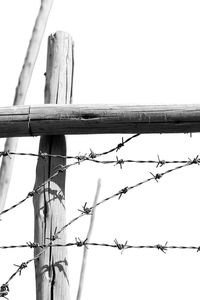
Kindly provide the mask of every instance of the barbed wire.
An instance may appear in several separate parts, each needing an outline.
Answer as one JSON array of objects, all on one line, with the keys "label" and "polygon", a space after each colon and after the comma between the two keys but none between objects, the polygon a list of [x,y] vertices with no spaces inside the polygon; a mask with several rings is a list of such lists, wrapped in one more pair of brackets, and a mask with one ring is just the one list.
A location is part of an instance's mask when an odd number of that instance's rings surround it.
[{"label": "barbed wire", "polygon": [[75,165],[79,163],[80,162],[74,162],[74,163],[62,166],[59,166],[58,170],[54,173],[45,181],[40,185],[28,193],[26,197],[18,202],[7,209],[3,210],[0,214],[1,215],[2,215],[13,209],[17,207],[23,203],[29,198],[34,196],[36,194],[40,195],[39,194],[43,191],[40,191],[41,189],[55,177],[60,173],[63,172],[70,167]]},{"label": "barbed wire", "polygon": [[72,157],[44,153],[37,154],[29,153],[19,153],[8,151],[1,151],[0,153],[0,157],[3,156],[10,156],[11,154],[16,155],[29,155],[42,157],[44,158],[48,156],[53,157],[71,158],[75,158],[77,161],[68,165],[60,166],[60,168],[44,182],[33,190],[28,193],[26,197],[10,207],[10,208],[3,210],[0,214],[1,215],[2,215],[24,203],[28,198],[32,197],[36,194],[39,194],[39,190],[41,189],[55,177],[61,172],[63,172],[70,167],[79,164],[84,161],[92,161],[98,163],[106,164],[111,163],[115,163],[115,165],[120,165],[120,169],[125,162],[146,163],[157,163],[156,167],[160,166],[160,167],[168,163],[180,163],[191,164],[191,162],[197,163],[198,164],[200,163],[200,159],[198,155],[193,159],[188,158],[188,160],[175,160],[169,161],[161,159],[160,158],[158,154],[158,160],[128,160],[118,159],[118,157],[117,156],[115,161],[103,161],[95,160],[94,158],[108,154],[114,151],[118,151],[122,147],[128,142],[132,139],[140,135],[141,134],[136,134],[131,137],[125,140],[122,137],[122,142],[120,143],[115,147],[107,151],[98,154],[94,153],[90,148],[90,153],[87,157],[86,153],[85,155],[80,155]]},{"label": "barbed wire", "polygon": [[[171,169],[166,170],[165,172],[159,173],[154,174],[150,172],[151,175],[152,176],[136,184],[131,186],[127,186],[123,188],[114,194],[102,200],[91,207],[87,207],[87,203],[84,204],[81,209],[77,209],[81,213],[70,221],[59,230],[56,227],[54,234],[49,238],[47,238],[51,241],[47,244],[39,245],[38,243],[34,243],[29,242],[24,245],[0,246],[0,249],[17,248],[21,247],[22,248],[28,247],[31,248],[40,248],[41,250],[38,254],[31,259],[21,263],[20,265],[14,265],[18,268],[0,288],[0,296],[5,298],[8,294],[9,290],[9,283],[17,274],[21,275],[22,270],[26,268],[30,262],[34,261],[38,258],[50,247],[77,246],[77,247],[88,246],[102,246],[107,247],[118,248],[122,252],[126,249],[132,248],[139,249],[156,249],[160,250],[165,253],[169,249],[192,249],[200,251],[200,246],[168,246],[166,242],[165,245],[158,244],[154,245],[128,245],[127,240],[124,244],[118,243],[117,239],[114,240],[114,244],[102,243],[88,243],[86,238],[83,242],[77,237],[74,243],[60,244],[52,244],[59,238],[59,234],[67,228],[67,227],[80,218],[86,215],[90,215],[93,213],[93,209],[109,200],[110,200],[116,197],[120,198],[129,191],[146,183],[150,181],[154,180],[158,182],[163,176],[170,173],[185,167],[195,164],[200,165],[200,160],[197,155],[194,159],[190,159],[184,164]],[[84,162],[85,157],[69,165],[63,166],[59,166],[59,169],[44,182],[40,186],[36,188],[32,191],[28,193],[27,197],[22,200],[8,209],[3,211],[0,215],[16,207],[22,203],[27,199],[35,195],[35,193],[39,193],[42,187],[43,187],[56,176],[61,172],[64,172],[69,167],[75,164],[79,164],[83,160]],[[109,151],[118,151],[122,146],[120,145],[128,141],[122,141],[123,142],[116,147]],[[157,168],[159,165],[163,166],[162,160],[159,159],[159,164],[157,161]],[[104,155],[108,154],[108,151],[101,154]]]},{"label": "barbed wire", "polygon": [[[79,238],[75,238],[75,242],[71,242],[63,244],[58,244],[60,243],[54,244],[41,244],[33,242],[27,242],[26,244],[16,245],[12,245],[0,246],[0,249],[6,249],[27,248],[34,248],[34,249],[38,248],[45,249],[43,248],[54,247],[66,247],[75,246],[79,247],[86,246],[95,246],[117,248],[120,250],[127,249],[156,249],[161,250],[165,253],[168,249],[191,250],[197,250],[198,253],[200,250],[200,246],[172,245],[168,245],[167,241],[163,246],[162,244],[146,245],[129,245],[127,240],[124,244],[122,243],[118,243],[117,239],[114,240],[114,244],[105,243],[91,242],[87,242],[87,239],[83,240]],[[39,257],[38,256],[30,260],[31,261],[35,259]]]},{"label": "barbed wire", "polygon": [[190,160],[190,162],[176,167],[171,169],[166,170],[165,172],[159,173],[154,174],[150,172],[151,175],[152,176],[131,186],[127,186],[123,188],[109,197],[105,198],[99,202],[98,201],[96,205],[89,207],[87,206],[87,202],[83,205],[81,209],[78,209],[79,213],[80,211],[82,213],[80,214],[71,220],[65,225],[57,232],[59,234],[64,230],[70,225],[76,221],[83,216],[92,214],[93,209],[102,204],[114,198],[118,197],[119,200],[124,194],[125,194],[131,190],[149,182],[153,180],[157,181],[155,182],[159,182],[159,181],[163,176],[178,170],[192,165],[195,164],[199,165],[199,161],[197,161],[194,159],[192,160]]},{"label": "barbed wire", "polygon": [[[70,167],[78,164],[78,165],[82,162],[87,160],[88,159],[84,156],[80,156],[80,155],[76,157],[77,161],[73,163],[62,166],[63,165],[59,165],[57,171],[53,174],[45,181],[40,185],[28,193],[26,197],[18,202],[7,209],[6,209],[1,212],[0,211],[0,216],[17,207],[23,203],[29,198],[34,196],[36,194],[40,194],[40,190],[55,177],[60,173],[64,172],[65,171]],[[122,140],[122,142],[117,145],[117,146],[107,151],[103,152],[99,154],[95,154],[96,157],[96,155],[101,156],[105,155],[114,151],[118,151],[122,147],[128,142],[134,138],[139,136],[141,134],[135,134],[124,141],[123,137]],[[1,156],[10,156],[8,155],[12,153],[7,151],[3,152],[1,152]],[[64,157],[66,156],[58,155],[50,155],[53,157]],[[94,154],[91,149],[91,154],[88,156],[94,157]],[[47,154],[43,153],[43,154],[38,154],[44,156],[45,158]],[[12,152],[13,153],[15,153],[16,152]],[[26,153],[22,154],[25,155],[25,154]],[[36,156],[35,153],[34,156]]]},{"label": "barbed wire", "polygon": [[[45,238],[50,240],[50,242],[46,245],[40,246],[38,245],[40,244],[28,242],[27,243],[26,245],[30,248],[36,248],[36,246],[41,248],[44,249],[32,258],[24,262],[23,262],[19,265],[14,264],[17,268],[17,269],[9,278],[5,283],[0,286],[0,297],[3,297],[7,299],[6,297],[9,291],[9,283],[17,274],[21,275],[22,270],[28,267],[28,264],[37,259],[50,247],[52,246],[54,241],[58,239],[59,239],[59,237],[56,231],[57,231],[57,228],[55,228],[54,233],[50,238]],[[22,246],[24,245],[20,245]],[[13,246],[12,248],[14,248]],[[15,248],[17,248],[16,246]],[[21,247],[23,248],[25,247]]]},{"label": "barbed wire", "polygon": [[[24,203],[28,198],[32,197],[36,194],[40,194],[40,190],[55,177],[60,173],[65,171],[72,166],[79,164],[84,161],[88,159],[84,159],[78,161],[71,164],[65,165],[64,166],[60,165],[57,171],[52,175],[45,181],[40,185],[33,190],[28,193],[26,197],[7,209],[3,210],[0,214],[1,215],[2,215]],[[179,169],[183,167],[188,166],[192,164],[200,164],[200,159],[198,155],[195,158],[191,159],[189,158],[186,162],[186,163],[182,165],[166,171],[162,173],[158,173],[155,175],[151,174],[153,177],[143,181],[139,183],[135,186],[123,188],[120,192],[120,197],[118,198],[121,198],[122,194],[126,193],[129,190],[139,185],[141,185],[153,179],[157,181],[164,175],[171,172]],[[162,160],[155,162],[157,163],[157,167],[160,166],[158,165],[163,166],[164,164]],[[124,162],[125,161],[121,162],[123,161],[118,159],[117,164],[120,164],[120,168]],[[108,199],[103,200],[107,202]],[[113,194],[112,198],[115,196]],[[118,191],[117,196],[119,193]]]},{"label": "barbed wire", "polygon": [[[54,241],[57,239],[58,239],[60,233],[62,232],[69,226],[76,221],[82,217],[86,215],[91,215],[93,209],[111,199],[118,196],[118,199],[120,199],[122,195],[126,193],[130,190],[139,186],[152,180],[156,180],[158,182],[159,179],[161,179],[161,177],[167,174],[187,166],[194,164],[200,164],[195,160],[194,159],[189,161],[191,162],[177,167],[170,169],[162,173],[158,174],[158,173],[154,175],[154,174],[151,173],[152,177],[149,178],[132,186],[128,187],[128,186],[122,189],[116,193],[111,196],[104,199],[99,202],[93,206],[91,207],[87,207],[87,203],[85,203],[82,207],[82,209],[77,209],[82,213],[71,220],[58,231],[57,232],[57,227],[53,238],[51,237],[50,239]],[[49,247],[46,245],[35,245],[37,247]],[[38,256],[39,257],[44,251],[43,251],[39,253]],[[34,248],[34,244],[32,244],[30,245]],[[50,243],[48,244],[53,246],[53,244]]]},{"label": "barbed wire", "polygon": [[19,265],[13,264],[18,268],[9,278],[5,283],[1,285],[0,290],[0,297],[3,297],[7,299],[6,297],[9,291],[9,283],[17,274],[21,275],[22,270],[28,267],[29,263],[37,259],[40,255],[44,253],[48,247],[71,247],[69,246],[86,247],[93,246],[104,247],[115,248],[121,251],[121,255],[126,249],[156,249],[166,254],[167,250],[196,250],[198,253],[200,250],[200,246],[173,245],[168,245],[168,241],[164,244],[144,245],[129,245],[127,239],[125,243],[119,243],[117,239],[114,239],[114,243],[111,244],[109,243],[87,242],[87,239],[83,240],[79,238],[75,238],[75,242],[68,243],[64,244],[53,244],[52,242],[58,238],[57,236],[54,236],[49,244],[43,244],[41,245],[37,243],[33,242],[27,242],[26,244],[18,245],[4,246],[0,246],[0,249],[19,248],[42,248],[43,250],[31,259],[27,260],[28,261],[23,262]]},{"label": "barbed wire", "polygon": [[29,156],[45,158],[49,157],[58,158],[74,159],[79,160],[86,159],[90,160],[90,159],[98,157],[109,154],[115,151],[117,152],[119,150],[128,142],[134,138],[139,136],[141,134],[136,134],[126,139],[125,141],[123,137],[122,136],[122,141],[113,148],[110,149],[101,153],[94,153],[91,148],[90,151],[90,152],[87,156],[86,154],[82,155],[81,154],[76,156],[67,156],[55,154],[50,154],[41,152],[38,154],[32,153],[18,152],[8,151],[10,150],[4,151],[0,151],[0,157],[5,157],[7,156],[11,158],[11,155],[25,156]]},{"label": "barbed wire", "polygon": [[[98,160],[94,158],[99,157],[108,154],[114,151],[118,151],[122,146],[118,146],[122,144],[122,142],[115,147],[110,150],[102,153],[94,153],[94,151],[90,149],[90,153],[88,154],[81,154],[74,156],[67,156],[56,154],[51,154],[40,152],[39,154],[31,153],[20,152],[4,151],[0,151],[0,157],[3,156],[8,156],[11,158],[12,155],[25,156],[30,156],[44,158],[44,159],[48,157],[56,158],[73,159],[79,161],[77,162],[87,161],[100,164],[109,164],[120,165],[121,168],[124,163],[133,163],[146,164],[144,163],[151,164],[156,164],[156,167],[161,167],[166,164],[181,164],[189,162],[192,159],[188,158],[187,160],[172,160],[160,159],[159,155],[157,155],[157,159],[156,160],[150,159],[143,160],[139,159],[124,159],[120,158],[120,160],[117,155],[115,160]],[[199,160],[200,161],[199,155],[197,155],[195,159]],[[127,140],[123,143],[127,142]]]},{"label": "barbed wire", "polygon": [[[93,209],[111,199],[117,197],[120,199],[122,195],[127,193],[127,192],[148,182],[154,180],[157,182],[165,175],[185,167],[195,164],[199,165],[200,161],[196,158],[189,161],[191,162],[176,167],[172,169],[169,169],[162,173],[155,173],[157,174],[150,173],[152,176],[136,184],[131,186],[127,186],[120,190],[116,193],[102,200],[91,207],[87,207],[87,202],[82,207],[82,209],[77,209],[82,213],[77,216],[70,221],[59,230],[58,231],[56,227],[54,234],[49,238],[50,242],[48,244],[40,245],[38,243],[34,243],[29,242],[25,245],[21,245],[1,246],[0,249],[17,248],[21,247],[22,248],[28,247],[33,248],[41,248],[42,250],[35,256],[33,258],[21,263],[20,265],[16,265],[17,269],[10,277],[0,288],[0,297],[6,298],[9,291],[9,283],[17,274],[21,275],[21,271],[27,267],[29,263],[37,259],[50,247],[72,246],[76,245],[77,247],[88,246],[101,246],[108,247],[117,248],[123,252],[126,249],[133,248],[142,249],[147,248],[151,249],[155,248],[165,253],[169,249],[195,249],[200,252],[200,246],[167,246],[167,242],[165,245],[158,244],[154,245],[139,245],[141,246],[133,245],[128,245],[127,241],[123,244],[119,243],[116,239],[114,240],[115,244],[99,243],[88,243],[86,238],[83,242],[77,237],[75,243],[68,243],[64,245],[58,244],[52,244],[59,238],[59,234],[67,228],[67,227],[80,218],[86,215],[91,215],[93,210]],[[43,185],[47,184],[45,182]]]}]

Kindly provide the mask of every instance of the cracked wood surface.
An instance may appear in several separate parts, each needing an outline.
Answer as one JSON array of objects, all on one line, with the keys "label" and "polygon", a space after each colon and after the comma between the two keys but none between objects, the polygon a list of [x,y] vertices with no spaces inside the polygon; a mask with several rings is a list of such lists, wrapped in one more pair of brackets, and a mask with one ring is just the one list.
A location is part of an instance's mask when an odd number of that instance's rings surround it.
[{"label": "cracked wood surface", "polygon": [[[70,103],[72,95],[71,78],[73,66],[72,60],[73,50],[73,45],[72,40],[69,36],[62,32],[57,33],[49,37],[48,46],[46,80],[45,95],[45,103],[57,104],[58,103]],[[61,172],[58,176],[54,177],[52,181],[45,185],[43,191],[38,195],[36,194],[33,199],[35,219],[34,236],[34,241],[40,243],[48,243],[50,238],[61,228],[66,224],[65,180],[65,172]],[[36,279],[36,300],[70,300],[69,289],[68,269],[67,252],[67,248],[63,247],[50,247],[35,261]],[[52,175],[60,166],[66,164],[66,159],[57,158],[39,158],[36,171],[36,179],[35,186],[39,185]],[[41,137],[40,141],[39,152],[44,151],[51,154],[57,154],[66,155],[66,143],[64,135],[50,135]],[[59,242],[66,243],[66,233],[64,230],[59,236]],[[41,250],[35,249],[35,255]]]},{"label": "cracked wood surface", "polygon": [[[54,105],[48,104],[41,106],[24,106],[0,108],[0,136],[17,136],[69,134],[91,134],[114,133],[177,133],[200,132],[200,105],[196,104],[186,105],[108,105],[105,104],[99,105],[84,104],[80,105]],[[62,95],[62,93],[58,93],[59,99],[65,99],[66,95]],[[51,95],[46,93],[48,102]],[[53,97],[58,97],[54,91]],[[72,93],[69,89],[69,95]]]}]

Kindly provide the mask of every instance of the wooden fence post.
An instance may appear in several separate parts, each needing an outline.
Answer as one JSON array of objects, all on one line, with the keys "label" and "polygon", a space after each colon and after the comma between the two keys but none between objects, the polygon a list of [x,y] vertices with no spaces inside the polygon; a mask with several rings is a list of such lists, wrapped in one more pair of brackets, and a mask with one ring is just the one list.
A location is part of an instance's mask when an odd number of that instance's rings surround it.
[{"label": "wooden fence post", "polygon": [[[45,103],[58,104],[71,103],[72,95],[73,59],[73,42],[70,36],[63,32],[59,32],[50,36],[48,40],[47,66],[46,71]],[[39,195],[36,194],[33,199],[35,220],[34,229],[34,241],[38,243],[49,243],[51,237],[66,223],[65,183],[65,172],[60,172],[52,181],[45,185],[43,189]],[[36,300],[70,300],[69,287],[68,270],[67,251],[67,247],[49,247],[35,262],[36,290]],[[36,178],[35,187],[39,186],[43,182],[53,174],[62,165],[66,165],[66,159],[58,157],[49,157],[43,158],[39,157],[36,172]],[[45,153],[62,155],[66,156],[66,143],[64,135],[54,136],[41,136],[40,143],[39,152]],[[59,236],[59,243],[66,243],[66,234],[64,230]],[[36,256],[42,249],[35,249]]]}]

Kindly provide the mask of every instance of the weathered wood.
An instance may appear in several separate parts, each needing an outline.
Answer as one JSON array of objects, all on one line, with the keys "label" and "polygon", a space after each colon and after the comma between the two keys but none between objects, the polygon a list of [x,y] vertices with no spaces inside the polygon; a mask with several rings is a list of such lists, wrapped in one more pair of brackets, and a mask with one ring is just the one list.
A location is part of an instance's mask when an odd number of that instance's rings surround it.
[{"label": "weathered wood", "polygon": [[[37,58],[43,36],[46,25],[50,11],[52,6],[53,0],[41,0],[41,3],[37,18],[36,19],[32,34],[26,54],[22,68],[19,78],[15,94],[14,101],[13,105],[20,105],[24,104],[26,95],[30,82],[35,63]],[[9,157],[3,157],[0,170],[0,211],[2,211],[5,205],[8,190],[11,178],[14,161],[14,158],[10,159]],[[4,150],[5,151],[9,150],[15,152],[17,147],[18,142],[18,138],[8,138],[5,143]]]},{"label": "weathered wood", "polygon": [[[71,82],[71,78],[72,74],[71,70],[72,52],[72,40],[69,36],[62,32],[57,32],[56,34],[49,37],[48,44],[47,67],[46,76],[45,99],[45,103],[69,103],[71,99],[71,86],[66,86],[66,82]],[[39,195],[35,195],[33,199],[35,220],[35,234],[34,241],[40,243],[47,243],[52,236],[61,228],[66,224],[65,184],[65,171],[56,176],[52,181],[45,185],[43,191]],[[68,272],[67,251],[67,247],[50,247],[35,261],[36,279],[36,300],[69,300],[69,285]],[[62,165],[66,165],[66,159],[62,158],[52,158],[38,159],[36,174],[36,187],[40,185],[54,173]],[[39,151],[55,154],[66,155],[66,143],[64,135],[51,135],[41,137]],[[64,230],[59,236],[59,242],[66,243],[66,233]],[[41,250],[35,249],[35,256]]]},{"label": "weathered wood", "polygon": [[53,105],[48,104],[41,106],[21,106],[0,108],[0,137],[11,136],[11,137],[22,136],[29,136],[67,134],[91,134],[114,133],[177,133],[200,132],[200,105],[153,105],[155,106],[143,105],[136,106],[130,105]]}]

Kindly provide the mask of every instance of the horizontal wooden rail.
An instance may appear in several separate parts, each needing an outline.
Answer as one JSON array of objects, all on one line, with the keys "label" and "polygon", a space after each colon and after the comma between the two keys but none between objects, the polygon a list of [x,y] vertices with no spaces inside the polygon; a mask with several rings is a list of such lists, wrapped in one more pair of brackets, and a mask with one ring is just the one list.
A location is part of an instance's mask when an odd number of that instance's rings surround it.
[{"label": "horizontal wooden rail", "polygon": [[45,135],[74,134],[92,134],[115,133],[179,133],[200,132],[200,105],[141,105],[137,106],[131,105],[68,105],[50,105],[47,104],[38,106],[20,106],[4,107],[0,108],[0,137],[40,136]]}]

